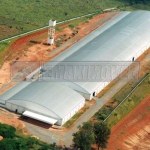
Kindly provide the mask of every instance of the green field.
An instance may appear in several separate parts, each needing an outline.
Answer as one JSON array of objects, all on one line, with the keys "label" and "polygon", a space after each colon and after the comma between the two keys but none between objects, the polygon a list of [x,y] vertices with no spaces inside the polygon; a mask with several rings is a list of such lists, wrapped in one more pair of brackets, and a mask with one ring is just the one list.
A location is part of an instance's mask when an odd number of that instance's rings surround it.
[{"label": "green field", "polygon": [[[138,0],[85,0],[57,0],[53,1],[47,0],[18,0],[20,1],[14,0],[4,0],[0,2],[0,39],[2,39],[8,37],[34,29],[44,26],[48,25],[49,18],[50,19],[56,19],[58,23],[58,21],[60,21],[79,16],[93,12],[100,12],[105,9],[112,8],[119,8],[125,10],[145,9],[150,10],[150,0],[142,0],[146,2],[142,2]],[[133,2],[132,6],[129,1],[136,1],[139,3],[137,4]]]},{"label": "green field", "polygon": [[112,113],[112,115],[104,122],[111,128],[115,125],[130,112],[147,96],[149,95],[147,94],[150,94],[149,90],[150,88],[150,73],[146,78],[135,90],[119,107]]},{"label": "green field", "polygon": [[15,37],[14,39],[0,43],[0,69],[2,67],[3,63],[9,60],[6,56],[7,51],[9,46],[17,39]]},{"label": "green field", "polygon": [[65,128],[68,128],[75,123],[76,120],[85,112],[86,112],[87,109],[89,109],[89,107],[85,106],[81,109],[83,110],[79,110],[81,111],[77,113],[63,125]]},{"label": "green field", "polygon": [[[142,78],[138,83],[134,82],[129,82],[123,87],[122,88],[118,93],[113,96],[110,102],[102,107],[93,117],[94,120],[94,118],[100,121],[103,121],[112,111],[112,113],[109,117],[105,122],[108,126],[110,128],[111,128],[115,125],[122,119],[131,111],[149,94],[150,94],[149,90],[150,88],[150,74],[148,74],[148,76]],[[144,79],[138,87],[133,91],[129,97],[124,100],[124,99],[132,90],[142,79]],[[113,111],[113,110],[123,99],[124,101],[118,108]],[[115,105],[112,104],[116,103],[115,104]]]},{"label": "green field", "polygon": [[[115,125],[122,119],[133,109],[149,94],[150,94],[150,71],[149,73],[150,67],[150,63],[149,61],[146,65],[146,69],[143,68],[145,68],[144,65],[140,72],[144,72],[144,74],[140,76],[139,77],[139,81],[133,81],[128,82],[112,97],[108,102],[108,103],[103,106],[92,118],[93,119],[97,119],[95,120],[101,121],[105,120],[109,114],[111,114],[105,122],[111,128]],[[118,104],[122,102],[123,100],[123,102],[116,110],[115,108]],[[147,53],[149,52],[145,52],[145,55],[149,54]],[[129,93],[130,94],[128,98],[125,97],[127,97]],[[105,94],[108,91],[104,91]],[[134,89],[136,90],[132,91],[133,89]],[[141,83],[140,84],[140,85],[137,84]],[[131,93],[129,92],[133,91]],[[113,86],[115,83],[112,85]],[[136,86],[136,89],[135,88]]]}]

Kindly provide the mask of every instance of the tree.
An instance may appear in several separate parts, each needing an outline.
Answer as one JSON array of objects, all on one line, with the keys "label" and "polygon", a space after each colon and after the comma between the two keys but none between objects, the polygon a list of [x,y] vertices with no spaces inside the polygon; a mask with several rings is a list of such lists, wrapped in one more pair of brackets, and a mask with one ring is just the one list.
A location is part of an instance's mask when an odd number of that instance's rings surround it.
[{"label": "tree", "polygon": [[0,141],[0,150],[16,150],[17,149],[16,145],[16,141],[15,143],[13,139],[6,138]]},{"label": "tree", "polygon": [[48,144],[44,144],[37,150],[59,150],[58,145],[57,147],[56,143],[53,143],[49,145]]},{"label": "tree", "polygon": [[26,144],[28,147],[29,148],[33,148],[34,144],[36,144],[38,140],[37,139],[32,137],[29,137],[24,140],[26,140]]},{"label": "tree", "polygon": [[80,125],[79,130],[79,131],[72,136],[74,136],[73,140],[74,144],[74,147],[79,148],[82,150],[90,150],[92,145],[93,143],[94,145],[94,139],[93,128],[91,122],[87,122],[82,124],[84,125],[81,127]]},{"label": "tree", "polygon": [[46,145],[42,145],[38,150],[48,150],[49,148],[49,146],[45,144]]},{"label": "tree", "polygon": [[27,146],[27,142],[26,138],[16,138],[18,139],[14,139],[14,143],[16,143],[16,149],[14,150],[29,150],[31,148]]},{"label": "tree", "polygon": [[99,150],[101,146],[102,149],[107,147],[107,142],[109,138],[110,134],[110,129],[107,127],[108,126],[103,123],[97,122],[95,123],[93,128],[95,137],[95,141],[98,147],[98,150]]},{"label": "tree", "polygon": [[133,4],[133,0],[129,0],[129,5],[132,5]]},{"label": "tree", "polygon": [[0,122],[0,135],[4,137],[5,138],[11,138],[15,137],[15,132],[17,130],[13,127],[6,124],[1,124]]},{"label": "tree", "polygon": [[59,150],[58,145],[57,147],[56,143],[52,143],[51,145],[50,143],[50,150]]}]

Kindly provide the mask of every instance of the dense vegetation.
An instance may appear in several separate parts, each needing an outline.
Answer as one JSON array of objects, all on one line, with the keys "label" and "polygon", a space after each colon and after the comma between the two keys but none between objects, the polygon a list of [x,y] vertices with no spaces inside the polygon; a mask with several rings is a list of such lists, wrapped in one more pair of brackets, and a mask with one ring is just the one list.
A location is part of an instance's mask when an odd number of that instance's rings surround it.
[{"label": "dense vegetation", "polygon": [[55,143],[51,144],[47,144],[40,141],[36,139],[31,137],[21,136],[16,134],[16,129],[13,127],[6,124],[1,124],[0,122],[0,136],[4,137],[3,138],[0,142],[0,150],[59,150],[59,149],[56,145]]},{"label": "dense vegetation", "polygon": [[58,20],[56,21],[60,21],[79,16],[93,12],[100,12],[105,9],[110,8],[118,8],[127,10],[136,9],[150,9],[150,0],[75,0],[77,1],[71,0],[57,0],[53,1],[45,0],[22,0],[18,1],[10,0],[4,0],[6,1],[1,1],[0,8],[1,11],[0,16],[0,39],[16,34],[44,26],[48,25],[48,20],[52,18]]},{"label": "dense vegetation", "polygon": [[73,135],[75,137],[73,138],[74,146],[75,148],[83,150],[90,150],[93,144],[96,144],[98,149],[99,150],[101,148],[106,148],[107,146],[107,142],[109,138],[110,133],[110,129],[103,123],[98,122],[94,123],[94,124],[93,126],[91,122],[84,122],[82,128],[80,125],[79,127],[79,131]]},{"label": "dense vegetation", "polygon": [[0,122],[0,135],[4,138],[12,138],[16,135],[15,134],[16,129],[13,127],[6,124],[1,124]]}]

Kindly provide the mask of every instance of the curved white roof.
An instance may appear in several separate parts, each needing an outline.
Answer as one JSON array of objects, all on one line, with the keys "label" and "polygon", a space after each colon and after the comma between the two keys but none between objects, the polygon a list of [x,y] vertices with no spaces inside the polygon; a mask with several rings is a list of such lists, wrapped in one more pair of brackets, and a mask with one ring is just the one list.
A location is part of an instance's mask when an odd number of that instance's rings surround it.
[{"label": "curved white roof", "polygon": [[[42,82],[35,81],[26,86],[16,93],[13,93],[15,94],[6,101],[17,105],[18,105],[33,111],[33,112],[37,112],[46,116],[48,116],[60,119],[61,118],[62,118],[66,115],[72,110],[80,103],[85,99],[81,96],[81,95],[69,88],[62,85],[58,83],[46,82]],[[23,87],[26,82],[25,81],[19,83],[19,88],[22,84]],[[15,91],[16,87],[11,88],[11,92]],[[9,91],[4,94],[10,93]],[[3,96],[2,94],[1,98]]]},{"label": "curved white roof", "polygon": [[0,100],[7,100],[17,93],[24,88],[30,84],[32,82],[21,82],[11,88],[6,92],[1,95],[0,96]]},{"label": "curved white roof", "polygon": [[[122,12],[117,16],[106,23],[101,27],[94,31],[83,39],[75,44],[66,51],[58,56],[52,61],[77,62],[81,62],[88,61],[86,62],[95,61],[132,61],[132,57],[136,55],[139,51],[141,49],[145,46],[150,42],[150,11],[138,11],[132,12],[124,11],[126,12]],[[78,86],[84,89],[90,93],[96,89],[102,82],[92,82],[89,81],[85,82],[75,82],[76,86],[77,85],[74,89],[78,88]],[[49,72],[45,72],[47,73],[43,74],[43,79],[48,76]]]}]

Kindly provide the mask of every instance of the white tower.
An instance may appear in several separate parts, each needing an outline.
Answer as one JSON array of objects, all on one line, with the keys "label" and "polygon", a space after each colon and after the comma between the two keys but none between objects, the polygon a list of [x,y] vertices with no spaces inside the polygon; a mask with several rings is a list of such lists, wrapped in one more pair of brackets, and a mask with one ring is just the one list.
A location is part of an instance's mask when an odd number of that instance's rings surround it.
[{"label": "white tower", "polygon": [[54,42],[54,36],[55,32],[56,20],[49,20],[49,24],[48,35],[48,39],[47,43],[49,44],[53,44]]}]

